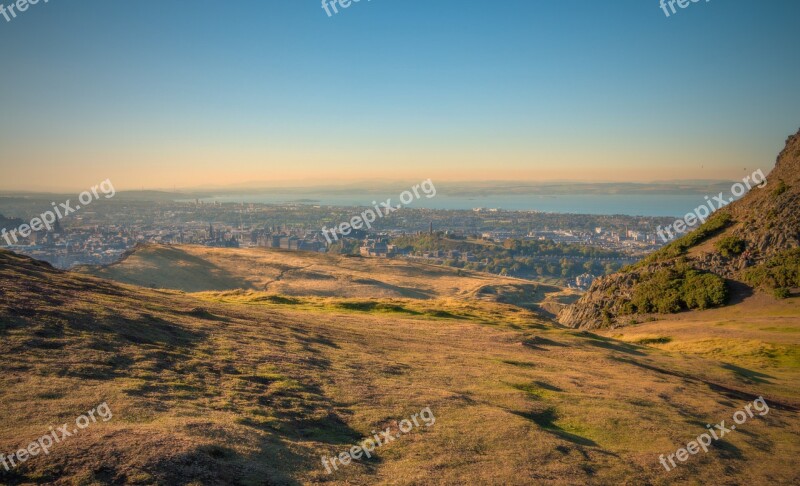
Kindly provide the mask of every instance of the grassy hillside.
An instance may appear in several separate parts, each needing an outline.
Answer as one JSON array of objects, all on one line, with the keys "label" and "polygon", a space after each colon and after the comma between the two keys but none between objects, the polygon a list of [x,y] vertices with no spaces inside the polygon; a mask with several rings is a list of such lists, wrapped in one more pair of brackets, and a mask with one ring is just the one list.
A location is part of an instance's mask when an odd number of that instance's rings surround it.
[{"label": "grassy hillside", "polygon": [[355,298],[364,297],[425,299],[470,294],[487,285],[516,285],[529,282],[520,279],[508,278],[404,260],[350,257],[336,255],[262,248],[226,249],[189,245],[174,247],[158,245],[140,246],[119,263],[104,267],[84,267],[81,271],[114,280],[148,287],[177,289],[189,292],[238,289],[267,291],[287,295],[311,295]]},{"label": "grassy hillside", "polygon": [[343,306],[349,301],[384,299],[444,301],[439,305],[466,300],[485,300],[518,305],[537,310],[544,315],[555,315],[561,308],[577,299],[577,292],[522,279],[494,275],[407,260],[353,257],[262,248],[224,249],[190,245],[176,246],[146,245],[135,248],[119,263],[103,267],[82,267],[76,271],[122,282],[147,287],[199,292],[243,291],[285,297],[317,297],[343,300]]},{"label": "grassy hillside", "polygon": [[[473,297],[428,299],[362,299],[311,295],[280,296],[267,291],[221,291],[189,295],[176,291],[143,289],[56,270],[28,259],[0,251],[0,443],[0,451],[13,451],[104,401],[114,411],[113,419],[95,424],[10,473],[0,469],[0,484],[244,484],[672,484],[710,477],[733,484],[791,484],[799,479],[794,457],[800,452],[800,426],[797,367],[781,362],[729,361],[706,353],[675,355],[670,351],[590,333],[561,329],[523,308]],[[658,464],[658,455],[671,453],[703,431],[704,424],[720,422],[760,394],[771,404],[770,414],[752,419],[709,451],[668,473]],[[436,417],[435,426],[421,427],[376,450],[374,457],[327,473],[319,457],[339,454],[368,436],[418,412],[428,406]],[[786,320],[757,330],[796,346],[797,315],[788,308]],[[427,283],[429,289],[452,288],[448,275]],[[372,277],[390,280],[402,278],[386,271]],[[456,286],[456,295],[473,286]],[[766,368],[782,365],[781,373]]]}]

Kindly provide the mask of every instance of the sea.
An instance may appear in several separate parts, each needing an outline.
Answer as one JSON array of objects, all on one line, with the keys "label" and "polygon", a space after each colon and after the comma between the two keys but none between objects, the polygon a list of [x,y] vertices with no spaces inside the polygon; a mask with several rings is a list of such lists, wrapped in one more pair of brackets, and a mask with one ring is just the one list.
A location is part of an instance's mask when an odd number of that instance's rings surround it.
[{"label": "sea", "polygon": [[[520,211],[532,211],[569,214],[615,215],[666,217],[681,217],[706,203],[704,196],[697,194],[679,194],[665,195],[661,194],[595,195],[560,195],[532,196],[528,195],[454,196],[439,194],[432,198],[427,198],[421,193],[421,199],[412,201],[407,207],[447,210],[472,210],[480,208],[484,210],[496,209]],[[253,195],[223,195],[201,199],[205,202],[281,204],[297,204],[346,207],[365,207],[372,206],[374,201],[384,202],[387,198],[377,199],[374,194],[360,195],[310,195],[270,193]],[[400,205],[399,195],[395,195],[390,203],[395,206]]]}]

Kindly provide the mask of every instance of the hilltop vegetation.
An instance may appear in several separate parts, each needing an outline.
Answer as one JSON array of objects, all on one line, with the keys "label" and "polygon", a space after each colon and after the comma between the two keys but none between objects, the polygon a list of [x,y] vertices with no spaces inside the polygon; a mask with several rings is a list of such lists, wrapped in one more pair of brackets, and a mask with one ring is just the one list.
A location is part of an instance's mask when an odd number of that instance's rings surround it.
[{"label": "hilltop vegetation", "polygon": [[727,301],[728,291],[724,280],[717,276],[709,273],[702,273],[683,264],[674,268],[665,268],[652,273],[646,274],[634,289],[631,299],[623,303],[622,314],[635,313],[643,314],[654,313],[674,313],[682,310],[697,309],[701,310],[722,305]]},{"label": "hilltop vegetation", "polygon": [[691,309],[703,309],[727,304],[734,293],[740,298],[754,291],[769,291],[777,298],[789,298],[799,286],[797,254],[800,239],[800,131],[788,140],[765,184],[754,188],[743,198],[722,208],[697,229],[678,239],[639,262],[597,281],[579,301],[559,312],[559,322],[570,327],[593,328],[624,325],[629,314],[668,314]]},{"label": "hilltop vegetation", "polygon": [[683,256],[691,249],[711,238],[717,235],[730,225],[733,219],[729,213],[723,212],[713,214],[704,224],[695,230],[671,242],[635,264],[622,270],[625,271],[630,271],[647,267],[649,265],[660,262],[670,261]]},{"label": "hilltop vegetation", "polygon": [[[617,261],[607,261],[621,259],[625,256],[617,252],[579,244],[557,243],[550,240],[533,240],[509,239],[499,243],[483,240],[459,239],[439,233],[431,235],[419,235],[394,238],[392,243],[409,252],[454,251],[471,254],[475,261],[467,261],[445,257],[442,260],[445,265],[457,268],[525,278],[573,278],[586,272],[598,275],[615,272],[623,265]],[[574,258],[582,260],[576,262]]]}]

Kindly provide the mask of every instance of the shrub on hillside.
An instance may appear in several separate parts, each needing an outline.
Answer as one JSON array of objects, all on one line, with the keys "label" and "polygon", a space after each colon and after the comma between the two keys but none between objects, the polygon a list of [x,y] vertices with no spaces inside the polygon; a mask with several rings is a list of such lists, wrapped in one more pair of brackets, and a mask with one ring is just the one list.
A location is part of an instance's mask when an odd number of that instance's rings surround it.
[{"label": "shrub on hillside", "polygon": [[726,258],[729,258],[741,255],[744,251],[746,247],[746,242],[740,238],[733,236],[726,236],[716,242],[715,246],[722,256]]},{"label": "shrub on hillside", "polygon": [[764,263],[747,271],[744,276],[745,280],[750,284],[756,287],[762,287],[770,289],[787,288],[800,287],[800,248],[793,248],[779,253]]},{"label": "shrub on hillside", "polygon": [[697,309],[701,310],[722,305],[727,301],[728,293],[724,279],[711,273],[703,273],[682,265],[675,268],[663,269],[645,276],[635,288],[631,300],[621,307],[621,314],[638,313],[673,313],[688,309]]},{"label": "shrub on hillside", "polygon": [[781,299],[786,299],[790,297],[790,293],[788,289],[786,288],[776,288],[773,293],[776,298]]},{"label": "shrub on hillside", "polygon": [[773,191],[773,195],[777,197],[781,195],[787,191],[789,187],[783,180],[779,180],[778,184]]},{"label": "shrub on hillside", "polygon": [[681,310],[681,302],[680,293],[681,283],[672,270],[665,269],[652,274],[647,280],[640,283],[636,288],[632,297],[631,302],[637,313],[673,313]]},{"label": "shrub on hillside", "polygon": [[718,276],[708,273],[702,273],[692,270],[687,273],[682,288],[682,298],[687,308],[703,310],[712,307],[723,305],[727,299],[727,289],[724,280]]}]

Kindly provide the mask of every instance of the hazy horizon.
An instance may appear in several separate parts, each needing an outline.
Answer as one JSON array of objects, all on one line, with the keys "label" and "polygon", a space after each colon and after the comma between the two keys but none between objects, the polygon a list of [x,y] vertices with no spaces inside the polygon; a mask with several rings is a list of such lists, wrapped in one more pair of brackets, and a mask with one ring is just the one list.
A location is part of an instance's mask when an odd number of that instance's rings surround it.
[{"label": "hazy horizon", "polygon": [[493,5],[447,1],[363,2],[329,18],[317,2],[238,2],[218,9],[219,3],[161,4],[157,13],[134,4],[89,0],[81,3],[53,2],[37,4],[10,22],[0,21],[0,65],[5,66],[0,119],[0,190],[81,190],[109,177],[120,189],[226,187],[239,184],[323,181],[329,184],[381,179],[453,181],[513,180],[518,181],[572,180],[639,181],[686,179],[736,179],[747,168],[768,170],[786,137],[800,127],[800,99],[793,95],[800,82],[800,64],[792,62],[800,37],[794,21],[800,13],[797,2],[709,2],[666,19],[657,3],[634,1],[595,3],[511,1]]},{"label": "hazy horizon", "polygon": [[[523,190],[544,188],[562,190],[567,194],[573,189],[592,188],[611,191],[640,190],[653,187],[681,189],[691,193],[715,186],[723,187],[742,178],[729,179],[699,179],[632,181],[555,179],[551,180],[484,180],[480,181],[460,180],[432,180],[438,187],[462,190],[471,189],[484,191],[503,190],[511,187]],[[262,181],[245,182],[227,185],[202,185],[187,187],[162,187],[152,186],[130,187],[114,185],[116,190],[120,193],[154,192],[159,193],[182,193],[189,194],[206,192],[218,194],[257,193],[264,191],[319,191],[323,192],[356,190],[374,192],[407,188],[411,184],[419,181],[411,179],[365,179],[328,182],[308,180]],[[8,189],[0,186],[0,195],[17,194],[67,194],[86,190],[87,186],[77,186],[66,188],[31,188]]]}]

